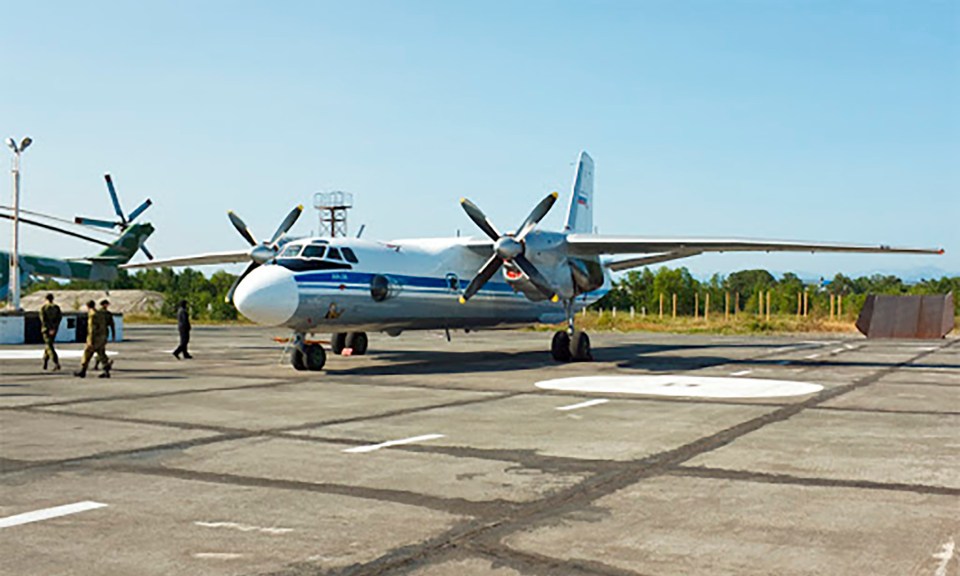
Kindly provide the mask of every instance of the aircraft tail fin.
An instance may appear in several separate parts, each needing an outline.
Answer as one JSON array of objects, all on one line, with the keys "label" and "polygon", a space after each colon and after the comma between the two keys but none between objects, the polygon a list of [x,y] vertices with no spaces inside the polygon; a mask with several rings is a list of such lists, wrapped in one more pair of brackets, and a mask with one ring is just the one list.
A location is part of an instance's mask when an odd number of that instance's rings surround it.
[{"label": "aircraft tail fin", "polygon": [[593,233],[593,190],[594,164],[592,159],[586,151],[582,151],[579,157],[572,190],[568,213],[564,230],[568,232],[583,233]]},{"label": "aircraft tail fin", "polygon": [[153,225],[147,223],[142,224],[136,224],[129,226],[117,240],[95,257],[90,259],[94,261],[113,261],[118,265],[126,263],[131,260],[146,240],[154,231]]}]

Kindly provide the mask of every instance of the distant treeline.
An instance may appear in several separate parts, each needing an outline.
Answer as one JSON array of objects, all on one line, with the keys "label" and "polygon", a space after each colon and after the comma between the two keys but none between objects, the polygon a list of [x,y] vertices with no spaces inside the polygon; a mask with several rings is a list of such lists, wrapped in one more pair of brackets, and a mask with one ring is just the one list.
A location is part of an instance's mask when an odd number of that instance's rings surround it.
[{"label": "distant treeline", "polygon": [[[617,281],[609,294],[595,304],[593,308],[629,310],[632,306],[639,315],[644,309],[650,316],[659,313],[660,295],[664,295],[665,316],[672,313],[672,295],[677,294],[677,315],[692,316],[696,302],[702,315],[709,293],[711,313],[723,313],[729,295],[731,313],[739,300],[739,311],[757,311],[760,292],[770,292],[771,313],[795,314],[797,310],[797,294],[807,292],[810,315],[829,315],[830,295],[843,295],[843,316],[852,318],[858,314],[867,294],[944,294],[952,291],[960,297],[960,277],[946,277],[907,284],[896,276],[886,275],[852,278],[839,274],[827,283],[805,283],[793,273],[787,273],[778,279],[766,270],[744,270],[725,276],[716,274],[706,281],[696,280],[686,268],[661,267],[655,271],[648,268],[629,272]],[[182,299],[189,300],[194,319],[218,321],[236,320],[238,316],[236,309],[224,299],[236,276],[220,270],[208,277],[190,268],[178,272],[165,268],[158,270],[142,270],[132,274],[122,270],[113,282],[97,282],[77,280],[64,284],[51,280],[34,283],[28,287],[27,292],[55,289],[135,289],[156,291],[166,296],[158,315],[175,318],[177,303]]]},{"label": "distant treeline", "polygon": [[179,301],[185,298],[190,304],[191,316],[198,320],[225,321],[238,319],[238,313],[232,303],[225,302],[225,297],[236,276],[223,271],[216,272],[208,277],[196,270],[188,268],[178,272],[166,267],[158,270],[141,270],[131,274],[124,270],[120,270],[117,278],[111,282],[82,280],[73,280],[64,284],[51,279],[31,284],[26,291],[33,292],[45,290],[78,289],[109,289],[118,290],[123,289],[146,290],[158,292],[164,295],[164,301],[158,313],[161,317],[175,318]]},{"label": "distant treeline", "polygon": [[731,313],[739,301],[739,311],[758,311],[760,292],[770,292],[770,308],[772,313],[796,314],[798,306],[798,294],[806,293],[810,315],[829,315],[831,295],[842,296],[844,318],[858,315],[867,294],[945,294],[952,291],[955,295],[955,305],[960,303],[960,277],[945,277],[908,284],[896,276],[878,274],[866,277],[852,278],[838,273],[832,280],[819,283],[805,283],[794,273],[786,273],[779,279],[766,270],[744,270],[725,276],[716,274],[706,281],[696,280],[686,268],[661,267],[655,271],[648,268],[629,272],[614,284],[613,289],[602,299],[594,304],[593,308],[629,310],[632,306],[639,315],[644,309],[649,316],[659,314],[661,293],[664,297],[664,314],[672,314],[672,295],[677,294],[677,314],[693,316],[695,304],[699,303],[699,314],[703,314],[708,293],[710,297],[710,312],[723,314],[729,297]]}]

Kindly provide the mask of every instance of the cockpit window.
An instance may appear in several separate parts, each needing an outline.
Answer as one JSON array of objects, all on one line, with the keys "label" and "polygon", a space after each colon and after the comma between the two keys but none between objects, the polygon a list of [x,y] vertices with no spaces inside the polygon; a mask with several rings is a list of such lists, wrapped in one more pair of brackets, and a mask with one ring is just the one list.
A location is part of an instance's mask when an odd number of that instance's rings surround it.
[{"label": "cockpit window", "polygon": [[279,257],[284,258],[289,258],[296,257],[300,251],[301,247],[300,245],[289,245],[282,251]]},{"label": "cockpit window", "polygon": [[340,251],[336,248],[331,247],[328,252],[327,259],[332,260],[341,260],[343,259],[340,254]]},{"label": "cockpit window", "polygon": [[322,259],[326,250],[326,247],[322,245],[313,245],[313,244],[305,247],[301,255],[304,258],[311,258]]},{"label": "cockpit window", "polygon": [[355,254],[351,249],[347,247],[343,247],[341,250],[342,254],[347,261],[355,264],[359,262]]}]

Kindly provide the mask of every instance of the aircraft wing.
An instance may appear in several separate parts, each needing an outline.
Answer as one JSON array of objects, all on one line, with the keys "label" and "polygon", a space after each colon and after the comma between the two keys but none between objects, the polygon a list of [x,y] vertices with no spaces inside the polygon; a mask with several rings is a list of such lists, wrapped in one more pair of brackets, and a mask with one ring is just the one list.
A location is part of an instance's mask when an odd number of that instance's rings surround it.
[{"label": "aircraft wing", "polygon": [[123,269],[134,269],[191,266],[233,263],[241,263],[250,261],[249,251],[245,250],[238,251],[217,252],[164,259],[156,259],[146,262],[135,264],[126,264],[119,267]]},{"label": "aircraft wing", "polygon": [[573,256],[594,256],[606,254],[648,254],[649,256],[609,262],[604,265],[614,270],[620,270],[692,256],[706,252],[741,252],[745,251],[768,252],[811,252],[910,254],[944,254],[943,248],[925,248],[893,247],[886,245],[845,244],[835,243],[723,238],[719,239],[703,238],[652,238],[629,236],[607,236],[587,234],[572,234],[567,237],[568,253]]}]

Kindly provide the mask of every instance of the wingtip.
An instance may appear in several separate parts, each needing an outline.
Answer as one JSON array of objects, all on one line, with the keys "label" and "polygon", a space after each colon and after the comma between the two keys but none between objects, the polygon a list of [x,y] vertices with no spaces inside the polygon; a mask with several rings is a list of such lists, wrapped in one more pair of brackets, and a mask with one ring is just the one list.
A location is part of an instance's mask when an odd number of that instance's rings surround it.
[{"label": "wingtip", "polygon": [[945,254],[945,250],[944,248],[940,248],[938,251],[938,254],[941,255]]}]

